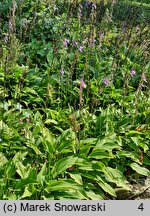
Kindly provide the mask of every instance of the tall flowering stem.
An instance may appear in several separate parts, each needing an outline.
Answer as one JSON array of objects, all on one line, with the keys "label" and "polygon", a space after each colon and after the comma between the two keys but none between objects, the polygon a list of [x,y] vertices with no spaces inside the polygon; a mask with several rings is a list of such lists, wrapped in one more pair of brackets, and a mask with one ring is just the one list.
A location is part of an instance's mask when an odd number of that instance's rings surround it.
[{"label": "tall flowering stem", "polygon": [[81,109],[83,98],[82,96],[83,88],[85,88],[84,75],[82,75],[82,79],[80,81],[80,92],[79,90],[80,100],[79,105]]}]

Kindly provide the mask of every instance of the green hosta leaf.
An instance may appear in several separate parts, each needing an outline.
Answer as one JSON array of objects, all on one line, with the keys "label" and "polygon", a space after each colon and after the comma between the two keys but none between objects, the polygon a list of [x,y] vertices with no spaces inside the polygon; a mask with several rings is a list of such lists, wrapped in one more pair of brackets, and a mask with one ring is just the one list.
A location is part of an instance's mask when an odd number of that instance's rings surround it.
[{"label": "green hosta leaf", "polygon": [[43,134],[42,140],[44,147],[45,149],[46,147],[46,151],[50,154],[53,154],[56,150],[56,140],[53,134],[46,128],[42,128],[42,136]]},{"label": "green hosta leaf", "polygon": [[83,200],[84,199],[85,201],[85,196],[84,196],[80,193],[79,193],[74,190],[70,189],[69,191],[59,191],[58,193],[58,190],[55,194],[55,198],[53,199],[58,200],[69,200],[67,199],[72,200]]},{"label": "green hosta leaf", "polygon": [[44,122],[47,124],[51,124],[52,123],[56,125],[59,123],[53,119],[48,119]]},{"label": "green hosta leaf", "polygon": [[97,140],[97,138],[88,138],[84,140],[79,141],[82,143],[80,144],[95,144]]},{"label": "green hosta leaf", "polygon": [[9,160],[6,165],[5,169],[5,173],[8,179],[13,177],[15,175],[16,171],[15,166],[12,160]]},{"label": "green hosta leaf", "polygon": [[131,163],[130,165],[132,169],[136,171],[138,173],[145,176],[150,176],[150,171],[147,169],[143,167],[142,167],[136,163]]},{"label": "green hosta leaf", "polygon": [[22,179],[24,179],[28,176],[29,172],[29,169],[26,167],[20,162],[16,162],[16,165],[15,163],[17,173],[19,174]]},{"label": "green hosta leaf", "polygon": [[83,195],[86,200],[88,198],[85,192],[82,188],[82,187],[77,184],[77,183],[72,180],[68,179],[59,179],[61,180],[56,181],[58,180],[53,180],[49,182],[47,187],[44,189],[48,192],[55,191],[69,191],[73,190],[80,194],[82,194],[82,197]]},{"label": "green hosta leaf", "polygon": [[138,131],[134,130],[129,130],[131,131],[126,132],[126,135],[139,134],[141,135],[142,133]]},{"label": "green hosta leaf", "polygon": [[27,186],[26,186],[23,194],[20,199],[27,198],[27,197],[31,197],[31,196],[33,193],[29,191],[29,187]]},{"label": "green hosta leaf", "polygon": [[92,180],[93,180],[98,183],[101,188],[106,192],[113,196],[116,196],[114,189],[106,182],[103,180],[97,175],[93,173],[92,174],[86,173],[82,173],[83,176]]},{"label": "green hosta leaf", "polygon": [[37,145],[33,143],[33,142],[29,140],[27,143],[28,146],[32,149],[33,149],[36,154],[37,155],[41,155],[42,154],[40,150],[38,149]]},{"label": "green hosta leaf", "polygon": [[69,156],[70,157],[63,158],[56,162],[53,167],[51,173],[53,178],[57,178],[55,177],[60,174],[61,172],[61,174],[65,172],[67,168],[72,167],[75,163],[77,159],[77,157]]},{"label": "green hosta leaf", "polygon": [[143,160],[144,164],[148,165],[149,167],[150,165],[150,161],[149,157],[148,157],[144,155],[143,156]]},{"label": "green hosta leaf", "polygon": [[115,143],[116,141],[116,134],[114,133],[112,133],[110,134],[104,138],[100,140],[99,139],[95,147],[96,148],[100,148],[101,149],[102,148],[108,150],[113,150],[111,149],[116,148],[120,149],[120,146]]},{"label": "green hosta leaf", "polygon": [[45,165],[43,165],[41,170],[40,171],[37,176],[37,181],[41,184],[43,184],[44,180],[45,182],[46,168],[46,163],[43,164]]},{"label": "green hosta leaf", "polygon": [[69,55],[69,59],[71,63],[72,62],[74,58],[74,53],[70,53]]},{"label": "green hosta leaf", "polygon": [[52,65],[54,54],[53,55],[53,50],[50,50],[47,55],[47,60],[50,66]]},{"label": "green hosta leaf", "polygon": [[68,130],[63,131],[61,135],[57,138],[57,143],[60,144],[61,144],[61,142],[67,139],[70,134],[70,129],[66,129]]},{"label": "green hosta leaf", "polygon": [[1,151],[0,154],[0,166],[2,166],[7,163],[8,160],[7,159]]},{"label": "green hosta leaf", "polygon": [[17,200],[17,198],[16,194],[12,193],[9,192],[9,195],[7,195],[7,198],[4,199],[11,200]]},{"label": "green hosta leaf", "polygon": [[136,145],[138,146],[139,144],[139,138],[137,137],[131,137],[131,138]]},{"label": "green hosta leaf", "polygon": [[[95,191],[89,190],[91,191],[86,191],[87,196],[92,200],[104,200],[103,194],[97,194],[93,192]],[[98,190],[97,193],[99,192]],[[101,192],[100,191],[100,193],[101,193]]]},{"label": "green hosta leaf", "polygon": [[80,174],[86,178],[88,178],[92,180],[96,181],[96,175],[95,174],[85,173],[86,172]]},{"label": "green hosta leaf", "polygon": [[109,159],[114,158],[115,158],[115,154],[114,156],[113,154],[100,149],[94,149],[90,155],[87,157],[91,158],[100,159],[107,158],[111,158]]},{"label": "green hosta leaf", "polygon": [[14,183],[14,187],[17,189],[19,189],[30,184],[37,184],[37,181],[35,179],[31,178],[25,178],[27,179],[22,179],[17,181]]},{"label": "green hosta leaf", "polygon": [[145,154],[149,149],[149,148],[145,143],[141,142],[140,141],[139,145],[142,149],[143,148]]},{"label": "green hosta leaf", "polygon": [[96,145],[96,148],[95,146],[94,150],[99,149],[103,149],[108,151],[112,151],[114,149],[121,149],[121,147],[117,144],[113,142],[110,142],[106,143],[102,145],[98,144],[100,145]]},{"label": "green hosta leaf", "polygon": [[121,187],[126,190],[130,190],[130,189],[126,183],[127,183],[126,179],[125,178],[121,172],[119,170],[111,168],[112,167],[105,167],[103,170],[104,175],[105,173],[105,179],[106,177],[107,181],[115,183],[118,187]]},{"label": "green hosta leaf", "polygon": [[23,90],[23,91],[26,95],[27,93],[32,94],[37,96],[38,94],[34,89],[27,87],[26,86]]},{"label": "green hosta leaf", "polygon": [[116,197],[116,195],[115,191],[108,183],[104,181],[98,176],[97,175],[97,180],[96,180],[99,186],[106,192],[115,197]]},{"label": "green hosta leaf", "polygon": [[75,171],[74,171],[70,173],[69,174],[72,179],[75,179],[73,180],[79,184],[79,185],[83,185],[83,183],[81,175],[79,174]]},{"label": "green hosta leaf", "polygon": [[87,161],[84,159],[78,158],[77,162],[75,163],[77,164],[79,169],[89,171],[101,171],[104,166],[105,165],[101,162],[93,161]]},{"label": "green hosta leaf", "polygon": [[75,190],[78,189],[78,184],[73,181],[68,180],[64,179],[59,179],[61,180],[56,181],[58,180],[53,180],[49,182],[47,187],[44,189],[48,192],[53,191],[62,191],[71,189]]},{"label": "green hosta leaf", "polygon": [[58,137],[57,142],[58,148],[57,146],[58,151],[63,151],[65,147],[66,148],[70,149],[71,148],[67,148],[71,146],[72,147],[74,143],[73,140],[72,136],[73,137],[74,136],[74,132],[72,130],[71,132],[69,128],[68,130],[63,131],[61,135]]},{"label": "green hosta leaf", "polygon": [[140,158],[138,158],[136,153],[127,151],[121,151],[117,152],[117,154],[118,157],[123,157],[130,158],[135,161],[136,161]]},{"label": "green hosta leaf", "polygon": [[25,158],[25,156],[29,153],[27,151],[23,152],[19,151],[20,152],[17,152],[13,159],[14,164],[15,163],[18,162],[22,162]]}]

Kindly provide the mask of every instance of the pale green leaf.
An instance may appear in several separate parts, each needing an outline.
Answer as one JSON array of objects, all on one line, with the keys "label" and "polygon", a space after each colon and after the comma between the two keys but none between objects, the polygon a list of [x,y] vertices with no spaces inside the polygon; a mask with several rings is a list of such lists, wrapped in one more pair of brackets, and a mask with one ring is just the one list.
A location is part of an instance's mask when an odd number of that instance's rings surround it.
[{"label": "pale green leaf", "polygon": [[150,171],[146,168],[142,167],[136,163],[131,163],[130,165],[132,169],[136,171],[138,173],[145,176],[150,176]]},{"label": "pale green leaf", "polygon": [[76,181],[79,185],[83,185],[83,183],[81,175],[74,171],[74,172],[69,173],[70,177],[75,180],[75,183]]},{"label": "pale green leaf", "polygon": [[69,156],[70,157],[63,158],[56,162],[53,167],[51,173],[53,178],[56,178],[57,175],[62,174],[67,170],[65,169],[72,167],[75,163],[77,159],[77,157]]}]

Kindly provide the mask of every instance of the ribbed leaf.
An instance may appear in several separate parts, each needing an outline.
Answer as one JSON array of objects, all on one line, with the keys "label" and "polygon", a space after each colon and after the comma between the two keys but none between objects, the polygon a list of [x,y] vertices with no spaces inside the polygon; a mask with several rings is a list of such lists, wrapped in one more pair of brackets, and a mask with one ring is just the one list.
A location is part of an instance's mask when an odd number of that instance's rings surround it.
[{"label": "ribbed leaf", "polygon": [[83,185],[83,183],[81,175],[79,174],[75,171],[70,173],[69,174],[72,179],[74,179],[74,181],[81,185]]},{"label": "ribbed leaf", "polygon": [[64,192],[68,191],[73,190],[80,194],[82,194],[82,196],[86,199],[88,198],[85,192],[82,188],[82,187],[78,185],[75,181],[68,179],[59,179],[61,180],[56,181],[58,180],[53,180],[49,182],[47,187],[44,189],[48,192],[55,191],[66,191]]},{"label": "ribbed leaf", "polygon": [[37,176],[37,180],[40,184],[44,184],[43,183],[45,179],[46,171],[46,163],[43,164],[45,165],[43,165],[41,170],[40,171]]},{"label": "ribbed leaf", "polygon": [[143,167],[142,167],[136,163],[131,163],[130,165],[132,169],[136,171],[138,173],[145,176],[150,176],[150,171],[147,169]]},{"label": "ribbed leaf", "polygon": [[51,173],[53,178],[57,178],[55,177],[60,174],[61,172],[61,174],[65,172],[67,168],[68,168],[72,167],[75,163],[77,159],[77,157],[69,156],[70,157],[63,158],[58,161],[55,163],[53,168],[52,169]]}]

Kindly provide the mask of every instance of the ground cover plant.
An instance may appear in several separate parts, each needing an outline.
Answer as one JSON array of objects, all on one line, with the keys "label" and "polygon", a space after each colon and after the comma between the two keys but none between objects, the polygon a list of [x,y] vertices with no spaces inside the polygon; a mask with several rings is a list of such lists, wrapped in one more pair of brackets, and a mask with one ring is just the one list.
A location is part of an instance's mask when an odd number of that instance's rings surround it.
[{"label": "ground cover plant", "polygon": [[21,0],[1,0],[0,5],[0,199],[82,199],[86,200],[105,199],[117,199],[117,190],[131,191],[130,184],[137,181],[141,178],[145,179],[150,176],[150,87],[150,29],[149,25],[150,17],[150,4],[145,1],[127,1],[93,0],[85,1]]}]

